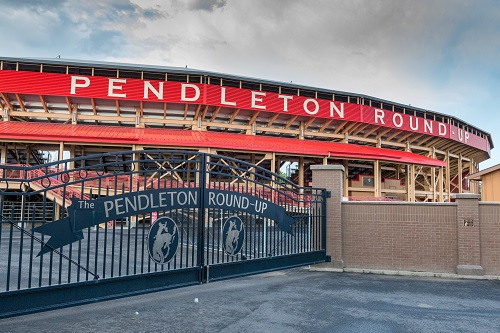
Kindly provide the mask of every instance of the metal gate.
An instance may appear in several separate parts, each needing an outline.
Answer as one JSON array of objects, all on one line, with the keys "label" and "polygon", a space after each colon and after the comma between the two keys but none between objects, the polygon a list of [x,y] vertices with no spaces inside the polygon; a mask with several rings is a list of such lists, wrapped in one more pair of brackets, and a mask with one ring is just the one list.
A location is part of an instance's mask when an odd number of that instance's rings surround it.
[{"label": "metal gate", "polygon": [[325,261],[325,190],[299,187],[262,167],[228,157],[190,151],[144,150],[92,155],[35,166],[21,165],[0,165],[0,214],[2,219],[0,231],[0,318],[201,283],[273,270],[317,263]]}]

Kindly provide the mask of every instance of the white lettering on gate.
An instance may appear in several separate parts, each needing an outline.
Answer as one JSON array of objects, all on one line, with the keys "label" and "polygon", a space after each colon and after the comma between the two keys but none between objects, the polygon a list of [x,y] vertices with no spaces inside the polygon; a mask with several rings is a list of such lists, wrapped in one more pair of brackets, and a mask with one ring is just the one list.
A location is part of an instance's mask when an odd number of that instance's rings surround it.
[{"label": "white lettering on gate", "polygon": [[[76,88],[85,88],[90,86],[90,79],[86,77],[78,76],[72,76],[71,79],[70,94],[76,94]],[[82,83],[78,83],[81,81],[83,81]]]},{"label": "white lettering on gate", "polygon": [[109,217],[109,212],[113,209],[114,203],[113,205],[113,201],[105,201],[104,203],[105,213],[106,217]]}]

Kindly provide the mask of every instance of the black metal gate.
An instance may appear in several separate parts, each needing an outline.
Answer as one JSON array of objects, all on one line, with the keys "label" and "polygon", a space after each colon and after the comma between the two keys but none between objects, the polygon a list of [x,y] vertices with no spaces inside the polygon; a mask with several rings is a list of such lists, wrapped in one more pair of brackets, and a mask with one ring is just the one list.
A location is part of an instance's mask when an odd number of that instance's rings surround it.
[{"label": "black metal gate", "polygon": [[0,165],[0,214],[2,218],[0,232],[0,318],[45,310],[201,283],[245,275],[321,262],[325,261],[325,193],[323,189],[301,188],[262,167],[227,157],[190,151],[145,150],[93,155],[35,166],[19,165]]}]

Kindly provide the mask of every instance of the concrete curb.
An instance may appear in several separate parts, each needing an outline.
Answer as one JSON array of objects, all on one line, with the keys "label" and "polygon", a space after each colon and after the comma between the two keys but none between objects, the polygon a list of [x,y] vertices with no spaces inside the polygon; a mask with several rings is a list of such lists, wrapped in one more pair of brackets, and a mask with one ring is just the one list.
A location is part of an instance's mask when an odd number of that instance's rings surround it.
[{"label": "concrete curb", "polygon": [[460,279],[483,280],[500,280],[500,276],[492,275],[463,275],[448,273],[423,272],[413,271],[387,270],[368,269],[346,268],[340,269],[342,268],[321,267],[309,266],[309,271],[316,272],[352,273],[370,274],[387,275],[404,276],[427,277],[431,277],[451,279]]}]

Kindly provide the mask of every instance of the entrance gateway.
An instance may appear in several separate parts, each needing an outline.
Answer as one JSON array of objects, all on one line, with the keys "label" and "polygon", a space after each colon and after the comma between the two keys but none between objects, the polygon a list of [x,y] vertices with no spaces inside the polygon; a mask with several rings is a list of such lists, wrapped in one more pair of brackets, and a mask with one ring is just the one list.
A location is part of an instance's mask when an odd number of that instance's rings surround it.
[{"label": "entrance gateway", "polygon": [[2,217],[0,232],[0,317],[5,317],[185,286],[325,261],[326,225],[326,191],[322,189],[301,188],[262,167],[228,157],[191,151],[163,150],[143,150],[93,155],[34,166],[0,166],[0,213]]}]

